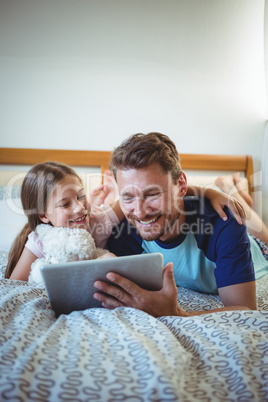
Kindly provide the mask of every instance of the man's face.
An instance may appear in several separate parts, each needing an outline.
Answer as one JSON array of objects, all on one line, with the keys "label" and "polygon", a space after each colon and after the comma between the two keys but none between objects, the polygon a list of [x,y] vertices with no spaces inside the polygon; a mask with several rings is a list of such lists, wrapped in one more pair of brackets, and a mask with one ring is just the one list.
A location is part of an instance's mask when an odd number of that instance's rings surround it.
[{"label": "man's face", "polygon": [[178,233],[180,212],[183,203],[182,198],[185,194],[186,190],[186,178],[183,172],[175,185],[170,174],[164,172],[159,164],[157,163],[148,167],[136,169],[122,170],[117,170],[117,180],[120,196],[120,204],[123,212],[130,223],[136,227],[142,238],[149,241],[159,239],[163,241],[168,241],[174,239]]}]

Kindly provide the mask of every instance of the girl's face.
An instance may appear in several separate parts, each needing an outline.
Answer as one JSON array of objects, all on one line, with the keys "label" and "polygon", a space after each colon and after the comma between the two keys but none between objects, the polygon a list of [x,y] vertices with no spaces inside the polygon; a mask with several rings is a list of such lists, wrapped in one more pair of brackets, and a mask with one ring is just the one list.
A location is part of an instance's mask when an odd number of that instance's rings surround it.
[{"label": "girl's face", "polygon": [[68,176],[58,184],[52,194],[48,199],[46,211],[44,214],[39,215],[40,220],[45,223],[50,223],[56,227],[64,227],[88,229],[89,219],[89,212],[87,209],[88,205],[84,190],[84,189],[78,179],[74,176]]}]

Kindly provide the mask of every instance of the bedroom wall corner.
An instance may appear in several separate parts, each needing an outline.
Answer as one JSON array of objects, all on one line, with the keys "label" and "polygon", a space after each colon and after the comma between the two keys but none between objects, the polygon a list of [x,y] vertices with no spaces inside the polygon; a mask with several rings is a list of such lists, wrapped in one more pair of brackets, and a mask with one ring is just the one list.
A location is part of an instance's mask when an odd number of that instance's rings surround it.
[{"label": "bedroom wall corner", "polygon": [[268,224],[268,162],[267,158],[268,154],[268,0],[265,0],[264,9],[264,60],[265,78],[266,100],[266,124],[264,132],[262,155],[262,204],[263,219],[267,226]]},{"label": "bedroom wall corner", "polygon": [[267,160],[268,152],[268,123],[267,121],[264,136],[263,146],[262,165],[262,200],[263,206],[262,204],[263,218],[264,222],[268,225],[268,158]]},{"label": "bedroom wall corner", "polygon": [[265,77],[266,97],[266,104],[267,120],[267,124],[268,122],[268,0],[265,0],[264,11],[264,59]]}]

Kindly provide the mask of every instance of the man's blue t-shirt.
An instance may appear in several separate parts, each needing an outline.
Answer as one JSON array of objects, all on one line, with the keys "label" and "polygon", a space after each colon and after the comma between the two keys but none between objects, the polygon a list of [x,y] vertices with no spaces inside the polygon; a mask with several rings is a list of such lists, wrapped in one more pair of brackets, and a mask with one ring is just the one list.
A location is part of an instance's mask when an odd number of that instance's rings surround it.
[{"label": "man's blue t-shirt", "polygon": [[135,228],[125,219],[114,229],[106,247],[118,256],[146,253],[159,252],[163,254],[165,266],[169,261],[173,262],[174,277],[177,285],[208,293],[217,293],[217,288],[256,280],[250,249],[250,243],[245,226],[238,224],[228,208],[224,208],[228,218],[226,222],[222,220],[206,198],[196,197],[184,197],[185,209],[185,222],[176,240],[171,243],[166,243],[159,240],[151,241],[145,241],[138,234]]}]

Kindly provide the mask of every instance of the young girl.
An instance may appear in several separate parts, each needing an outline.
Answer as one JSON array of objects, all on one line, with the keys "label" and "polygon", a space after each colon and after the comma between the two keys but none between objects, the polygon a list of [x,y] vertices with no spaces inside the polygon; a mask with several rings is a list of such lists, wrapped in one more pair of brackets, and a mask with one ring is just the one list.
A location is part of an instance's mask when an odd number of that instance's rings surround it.
[{"label": "young girl", "polygon": [[6,278],[28,281],[32,263],[38,258],[44,257],[42,245],[35,232],[36,227],[42,223],[48,224],[57,227],[79,228],[89,230],[95,241],[97,247],[104,247],[106,241],[111,233],[112,227],[116,225],[124,218],[118,203],[113,204],[113,210],[109,205],[102,208],[97,207],[90,213],[90,207],[88,203],[80,177],[76,173],[73,169],[66,165],[54,162],[48,162],[34,165],[26,176],[22,184],[21,195],[21,199],[24,212],[28,219],[28,222],[16,238],[10,250],[8,263],[5,274]]},{"label": "young girl", "polygon": [[[101,208],[97,206],[91,211],[81,180],[74,170],[66,165],[55,162],[45,162],[33,166],[27,174],[23,182],[21,192],[21,199],[24,212],[28,219],[28,222],[17,236],[10,250],[5,276],[7,278],[27,281],[31,270],[32,263],[38,258],[44,257],[42,244],[35,232],[36,227],[42,223],[49,224],[56,227],[80,228],[88,230],[94,239],[97,247],[104,247],[111,233],[113,227],[121,221],[124,216],[117,201],[110,206],[106,205]],[[205,195],[210,198],[212,205],[222,218],[227,218],[222,208],[227,204],[237,217],[238,222],[242,224],[243,211],[238,203],[226,196],[214,190],[208,189]],[[94,198],[102,202],[107,194],[102,186],[92,193]],[[203,193],[203,191],[195,187],[189,187],[189,194]]]}]

